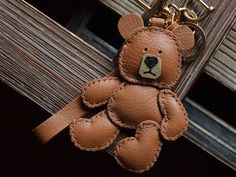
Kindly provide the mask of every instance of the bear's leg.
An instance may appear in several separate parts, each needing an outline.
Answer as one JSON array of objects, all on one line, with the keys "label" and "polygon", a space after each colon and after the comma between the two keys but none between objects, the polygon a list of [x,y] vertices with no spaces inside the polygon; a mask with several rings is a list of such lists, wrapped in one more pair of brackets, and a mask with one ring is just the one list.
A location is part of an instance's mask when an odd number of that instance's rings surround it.
[{"label": "bear's leg", "polygon": [[79,118],[74,121],[70,126],[70,131],[71,139],[75,146],[76,146],[82,150],[91,151],[95,151],[102,150],[111,145],[112,143],[119,133],[119,129],[110,121],[105,110],[95,115],[91,118],[90,119],[86,118]]},{"label": "bear's leg", "polygon": [[161,151],[162,142],[160,141],[159,134],[159,126],[156,122],[149,120],[140,123],[137,128],[135,137],[129,137],[122,140],[116,145],[116,148],[114,152],[115,158],[120,165],[124,168],[130,171],[138,173],[144,172],[153,166],[159,155],[160,149]]}]

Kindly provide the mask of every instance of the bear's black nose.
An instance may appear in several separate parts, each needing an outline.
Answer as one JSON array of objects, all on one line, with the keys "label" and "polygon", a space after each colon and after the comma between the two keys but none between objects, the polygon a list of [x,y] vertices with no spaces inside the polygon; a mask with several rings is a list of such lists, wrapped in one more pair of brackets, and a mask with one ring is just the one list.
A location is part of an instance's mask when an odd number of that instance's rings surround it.
[{"label": "bear's black nose", "polygon": [[149,68],[153,68],[158,62],[158,61],[157,57],[153,56],[147,56],[144,61],[145,63]]}]

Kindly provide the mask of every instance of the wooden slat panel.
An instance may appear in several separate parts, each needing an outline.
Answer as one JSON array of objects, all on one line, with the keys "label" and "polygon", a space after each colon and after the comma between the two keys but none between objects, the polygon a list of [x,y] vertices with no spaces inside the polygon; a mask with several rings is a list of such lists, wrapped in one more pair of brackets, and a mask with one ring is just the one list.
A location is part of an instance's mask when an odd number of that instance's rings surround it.
[{"label": "wooden slat panel", "polygon": [[185,98],[184,105],[188,113],[191,118],[191,122],[189,126],[189,130],[185,137],[199,145],[205,150],[212,155],[236,171],[236,139],[235,137],[236,133],[236,129],[231,126],[223,121],[221,119],[202,107],[189,98]]},{"label": "wooden slat panel", "polygon": [[[108,7],[112,9],[122,16],[129,13],[136,12],[140,14],[141,14],[145,11],[138,5],[137,0],[98,0],[102,3]],[[145,2],[151,2],[151,0],[147,1]]]},{"label": "wooden slat panel", "polygon": [[45,16],[29,5],[21,1],[8,1],[4,0],[0,2],[0,42],[1,46],[0,51],[0,64],[1,68],[0,73],[0,78],[9,85],[41,106],[46,110],[52,113],[56,112],[79,94],[79,88],[86,82],[96,77],[100,77],[108,73],[112,68],[111,60],[90,46],[82,40]]},{"label": "wooden slat panel", "polygon": [[207,74],[208,74],[222,83],[233,91],[236,92],[236,22],[229,32],[221,45],[215,54],[213,58],[209,64],[207,65],[206,70]]}]

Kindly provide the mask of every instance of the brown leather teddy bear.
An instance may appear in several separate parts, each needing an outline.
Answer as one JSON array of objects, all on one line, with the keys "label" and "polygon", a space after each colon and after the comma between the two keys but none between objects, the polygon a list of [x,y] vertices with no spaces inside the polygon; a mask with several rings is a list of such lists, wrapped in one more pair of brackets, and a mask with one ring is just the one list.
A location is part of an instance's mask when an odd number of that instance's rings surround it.
[{"label": "brown leather teddy bear", "polygon": [[172,141],[180,137],[187,128],[188,122],[188,116],[183,106],[175,94],[170,90],[176,83],[179,79],[182,59],[180,55],[180,51],[192,48],[194,44],[194,35],[190,28],[184,25],[173,25],[166,29],[162,28],[163,23],[157,19],[149,26],[145,27],[142,18],[138,15],[134,14],[130,14],[123,17],[119,20],[118,27],[120,34],[125,40],[124,44],[119,53],[118,58],[118,74],[111,76],[93,80],[85,85],[82,89],[82,98],[85,105],[90,108],[96,108],[105,105],[105,109],[90,118],[79,118],[72,123],[70,127],[70,133],[72,141],[78,148],[88,151],[93,151],[102,150],[110,146],[119,134],[121,128],[130,129],[135,129],[136,133],[134,137],[127,137],[116,144],[114,156],[118,163],[124,168],[130,171],[140,173],[149,169],[156,161],[162,146],[162,138]]}]

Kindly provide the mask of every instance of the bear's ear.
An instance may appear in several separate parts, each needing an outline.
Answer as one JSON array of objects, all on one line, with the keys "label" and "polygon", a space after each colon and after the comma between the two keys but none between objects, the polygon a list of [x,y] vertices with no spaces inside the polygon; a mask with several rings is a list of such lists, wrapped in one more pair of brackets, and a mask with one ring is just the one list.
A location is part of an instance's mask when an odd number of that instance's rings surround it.
[{"label": "bear's ear", "polygon": [[187,26],[185,25],[178,25],[173,31],[174,34],[179,43],[179,50],[186,50],[190,49],[194,46],[195,42],[193,31]]},{"label": "bear's ear", "polygon": [[118,29],[121,35],[124,39],[128,39],[133,32],[137,29],[141,27],[144,27],[144,23],[141,16],[137,14],[131,13],[133,14],[124,15],[126,16],[121,17],[118,23]]}]

